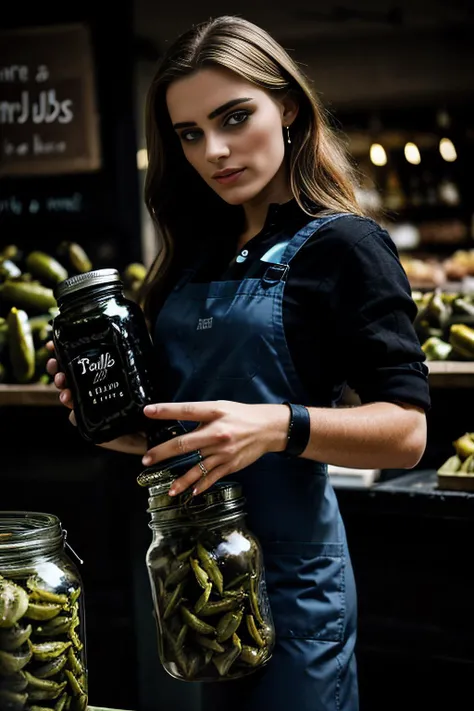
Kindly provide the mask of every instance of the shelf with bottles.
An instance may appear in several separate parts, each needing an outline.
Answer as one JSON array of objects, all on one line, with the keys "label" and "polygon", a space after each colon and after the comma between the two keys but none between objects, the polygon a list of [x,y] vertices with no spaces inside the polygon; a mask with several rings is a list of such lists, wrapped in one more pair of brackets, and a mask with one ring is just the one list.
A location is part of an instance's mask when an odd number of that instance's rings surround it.
[{"label": "shelf with bottles", "polygon": [[398,247],[405,250],[427,248],[432,251],[443,251],[445,245],[466,247],[473,236],[474,203],[469,177],[469,168],[474,157],[474,106],[468,108],[464,105],[440,109],[434,106],[397,108],[387,108],[376,113],[363,111],[338,115],[338,128],[347,136],[347,147],[359,173],[360,183],[358,194],[359,201],[392,235]]}]

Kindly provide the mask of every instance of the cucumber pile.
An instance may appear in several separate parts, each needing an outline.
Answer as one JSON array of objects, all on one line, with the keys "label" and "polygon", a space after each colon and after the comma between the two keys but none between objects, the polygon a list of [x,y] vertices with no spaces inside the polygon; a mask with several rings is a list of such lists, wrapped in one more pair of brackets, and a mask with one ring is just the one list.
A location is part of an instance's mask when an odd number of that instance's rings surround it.
[{"label": "cucumber pile", "polygon": [[[45,370],[46,363],[50,355],[45,346],[46,342],[51,339],[51,323],[58,309],[53,289],[68,276],[87,272],[94,268],[87,254],[79,243],[64,241],[58,246],[55,256],[36,249],[24,255],[16,245],[8,245],[0,251],[0,383],[22,384],[33,383],[48,383],[52,380]],[[131,263],[125,269],[122,276],[129,298],[135,298],[146,274],[146,268],[141,263]]]}]

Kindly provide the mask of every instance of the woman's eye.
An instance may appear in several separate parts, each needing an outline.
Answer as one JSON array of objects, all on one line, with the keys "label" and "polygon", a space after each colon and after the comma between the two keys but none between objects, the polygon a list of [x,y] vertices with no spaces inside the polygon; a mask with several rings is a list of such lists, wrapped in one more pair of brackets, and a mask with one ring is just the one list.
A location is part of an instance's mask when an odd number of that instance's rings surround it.
[{"label": "woman's eye", "polygon": [[229,125],[233,126],[238,125],[244,122],[248,119],[249,115],[248,111],[241,110],[233,113],[227,117],[225,125]]},{"label": "woman's eye", "polygon": [[185,131],[180,134],[180,137],[183,142],[191,142],[195,141],[199,137],[200,133],[199,131]]}]

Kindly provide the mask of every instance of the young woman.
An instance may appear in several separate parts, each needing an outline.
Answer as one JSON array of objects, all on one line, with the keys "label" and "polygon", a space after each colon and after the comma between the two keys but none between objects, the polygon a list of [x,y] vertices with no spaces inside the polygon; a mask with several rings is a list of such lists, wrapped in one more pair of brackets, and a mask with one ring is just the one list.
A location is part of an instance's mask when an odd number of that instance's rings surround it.
[{"label": "young woman", "polygon": [[[148,276],[143,306],[151,327],[163,380],[163,401],[144,410],[150,418],[191,422],[186,434],[148,450],[140,434],[106,444],[116,450],[141,453],[146,466],[199,448],[203,460],[174,483],[169,495],[190,489],[197,495],[228,474],[243,483],[251,528],[259,535],[264,551],[267,583],[276,629],[277,646],[268,667],[245,680],[203,685],[203,710],[357,711],[358,699],[354,649],[356,637],[356,593],[344,528],[327,473],[327,464],[365,468],[412,468],[424,452],[429,394],[424,357],[411,324],[416,312],[406,277],[388,233],[361,212],[354,196],[354,183],[349,163],[329,127],[322,107],[294,60],[264,30],[238,17],[221,17],[190,29],[167,50],[150,88],[147,109],[148,168],[145,198],[164,245]],[[358,392],[360,406],[341,407],[341,395],[346,384]],[[73,404],[62,373],[54,378],[66,406]],[[54,359],[49,372],[58,372]]]}]

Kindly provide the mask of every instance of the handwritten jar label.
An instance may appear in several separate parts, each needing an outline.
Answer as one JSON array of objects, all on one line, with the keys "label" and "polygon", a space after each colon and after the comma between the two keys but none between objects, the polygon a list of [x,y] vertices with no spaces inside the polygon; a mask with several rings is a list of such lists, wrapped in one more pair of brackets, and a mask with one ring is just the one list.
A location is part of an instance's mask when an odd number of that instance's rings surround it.
[{"label": "handwritten jar label", "polygon": [[131,395],[127,381],[126,373],[117,348],[109,343],[101,343],[92,349],[84,351],[78,355],[69,363],[77,389],[81,394],[81,401],[82,416],[90,429],[99,426],[115,413],[130,404]]}]

